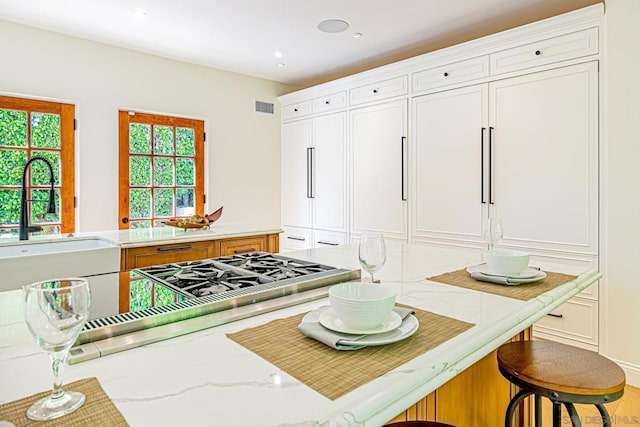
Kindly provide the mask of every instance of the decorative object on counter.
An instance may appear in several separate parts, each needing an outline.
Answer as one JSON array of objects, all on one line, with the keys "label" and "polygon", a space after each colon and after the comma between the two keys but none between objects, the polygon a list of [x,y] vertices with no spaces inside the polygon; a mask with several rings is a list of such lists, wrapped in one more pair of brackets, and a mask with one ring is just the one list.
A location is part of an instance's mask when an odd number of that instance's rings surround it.
[{"label": "decorative object on counter", "polygon": [[545,341],[519,341],[503,344],[497,351],[498,371],[521,390],[512,398],[507,408],[505,418],[505,426],[511,427],[514,412],[522,400],[531,395],[535,396],[535,426],[541,425],[542,405],[541,398],[546,397],[553,403],[553,427],[560,427],[564,424],[560,409],[564,405],[574,427],[581,426],[580,418],[573,403],[596,405],[603,426],[612,426],[611,419],[604,404],[617,400],[623,396],[626,381],[624,371],[614,362],[594,352],[560,343]]},{"label": "decorative object on counter", "polygon": [[[81,408],[65,417],[48,421],[45,425],[49,427],[78,427],[104,425],[112,427],[124,427],[129,425],[102,388],[96,377],[76,381],[68,384],[69,387],[82,393],[86,396],[86,402]],[[32,396],[0,405],[0,420],[7,420],[18,426],[34,425],[26,416],[27,410],[34,402],[47,396],[51,392],[42,392]]]},{"label": "decorative object on counter", "polygon": [[419,328],[413,336],[392,344],[366,347],[357,351],[337,351],[323,343],[303,335],[299,330],[298,326],[306,314],[299,314],[287,318],[274,320],[265,324],[233,333],[228,333],[227,337],[248,349],[329,399],[334,400],[447,341],[471,328],[474,324],[402,305],[414,312],[419,323],[428,327]]},{"label": "decorative object on counter", "polygon": [[209,229],[210,225],[219,219],[222,215],[223,207],[220,207],[219,209],[210,214],[203,216],[197,215],[193,215],[187,218],[175,219],[168,220],[163,222],[164,225],[185,229],[201,229],[205,230]]},{"label": "decorative object on counter", "polygon": [[469,289],[526,301],[527,301],[540,295],[560,285],[564,284],[577,278],[577,276],[561,273],[549,272],[545,272],[546,277],[533,283],[526,284],[522,284],[518,286],[499,286],[474,279],[465,268],[458,270],[427,278],[428,280]]},{"label": "decorative object on counter", "polygon": [[391,316],[396,314],[392,311],[395,303],[395,292],[391,288],[370,283],[354,282],[348,282],[332,286],[329,291],[330,310],[334,312],[340,323],[344,325],[343,329],[360,331],[350,333],[357,333],[379,327]]},{"label": "decorative object on counter", "polygon": [[497,275],[512,277],[518,277],[528,266],[530,257],[529,253],[523,251],[503,249],[494,249],[491,251],[487,251],[485,255],[487,264],[491,272]]},{"label": "decorative object on counter", "polygon": [[372,234],[365,234],[360,237],[359,249],[358,253],[360,265],[371,275],[371,283],[379,283],[379,280],[374,279],[374,273],[380,270],[384,265],[386,261],[386,248],[383,234],[378,233]]},{"label": "decorative object on counter", "polygon": [[62,387],[62,379],[64,368],[67,362],[68,351],[76,340],[82,328],[88,319],[91,302],[89,283],[87,279],[77,278],[66,278],[38,282],[25,286],[24,315],[27,326],[39,345],[48,355],[51,361],[54,379],[53,389],[49,396],[43,398],[34,403],[27,411],[27,418],[39,421],[54,419],[71,413],[84,404],[85,396],[79,392],[65,392]]},{"label": "decorative object on counter", "polygon": [[324,326],[323,315],[330,311],[328,306],[323,306],[306,314],[297,328],[305,335],[338,350],[358,350],[366,347],[373,346],[390,344],[407,338],[414,334],[418,329],[419,323],[413,310],[407,308],[395,307],[394,312],[400,321],[396,326],[388,331],[377,333],[362,333],[358,334],[350,333],[346,333],[334,330],[330,327]]}]

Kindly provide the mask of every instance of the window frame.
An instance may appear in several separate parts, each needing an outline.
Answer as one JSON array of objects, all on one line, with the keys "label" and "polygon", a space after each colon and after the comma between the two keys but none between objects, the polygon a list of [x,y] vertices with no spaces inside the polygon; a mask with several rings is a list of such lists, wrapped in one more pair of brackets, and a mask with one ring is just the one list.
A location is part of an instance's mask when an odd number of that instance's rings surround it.
[{"label": "window frame", "polygon": [[[130,216],[130,178],[129,163],[131,158],[129,135],[130,124],[135,123],[153,126],[170,126],[174,128],[194,128],[194,153],[193,157],[195,170],[194,185],[194,202],[195,214],[203,216],[206,203],[204,190],[205,174],[205,147],[204,120],[125,110],[119,110],[119,186],[118,227],[122,230],[130,228],[131,221]],[[156,188],[179,188],[176,182],[171,186],[156,186],[152,181],[148,187],[152,190]],[[152,206],[150,219],[151,227],[155,227],[154,223],[157,219]],[[153,133],[151,139],[152,149],[148,156],[152,158],[156,156],[153,152]],[[172,156],[158,155],[158,157],[167,157],[182,158],[174,152]],[[184,216],[175,215],[171,218],[183,218]],[[141,154],[142,157],[148,154]]]},{"label": "window frame", "polygon": [[[27,147],[18,147],[0,146],[4,149],[14,150],[24,150],[27,154],[27,161],[31,158],[31,151],[56,151],[60,153],[60,184],[56,186],[60,193],[60,222],[54,222],[36,223],[45,227],[59,225],[61,234],[74,233],[76,228],[75,213],[76,200],[75,195],[75,105],[61,102],[0,95],[0,109],[23,111],[27,112]],[[56,114],[60,116],[60,149],[41,148],[31,146],[31,116],[33,112],[40,113]],[[32,190],[48,189],[50,184],[46,183],[33,185],[31,181],[31,167],[27,175],[27,191],[30,197]],[[5,224],[1,223],[0,230],[19,229],[19,224]],[[0,185],[0,189],[21,190],[21,185],[13,186]],[[29,204],[29,224],[34,225],[31,215],[32,210]]]}]

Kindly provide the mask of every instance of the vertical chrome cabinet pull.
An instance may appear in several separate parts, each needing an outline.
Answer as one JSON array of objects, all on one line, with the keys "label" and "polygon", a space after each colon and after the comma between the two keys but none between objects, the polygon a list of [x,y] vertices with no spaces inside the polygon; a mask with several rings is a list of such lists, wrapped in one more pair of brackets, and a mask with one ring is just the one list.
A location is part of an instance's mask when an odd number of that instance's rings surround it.
[{"label": "vertical chrome cabinet pull", "polygon": [[310,152],[310,198],[315,198],[315,147],[311,147],[309,148]]},{"label": "vertical chrome cabinet pull", "polygon": [[405,187],[405,173],[406,175],[405,166],[405,147],[406,137],[402,136],[404,137],[401,137],[401,200],[406,202],[407,198],[405,192],[406,188]]},{"label": "vertical chrome cabinet pull", "polygon": [[306,197],[311,199],[311,192],[310,188],[311,184],[311,164],[310,166],[311,158],[311,147],[307,147],[306,160],[307,162],[306,167],[307,165],[306,172],[306,184],[307,188],[306,189],[307,193]]},{"label": "vertical chrome cabinet pull", "polygon": [[489,204],[494,204],[492,185],[493,186],[492,180],[493,170],[493,132],[494,128],[489,126],[489,150],[488,159],[489,161],[488,186]]},{"label": "vertical chrome cabinet pull", "polygon": [[484,191],[484,137],[486,129],[487,128],[483,127],[481,129],[481,181],[480,179],[481,187],[481,202],[482,204],[486,204],[485,196]]}]

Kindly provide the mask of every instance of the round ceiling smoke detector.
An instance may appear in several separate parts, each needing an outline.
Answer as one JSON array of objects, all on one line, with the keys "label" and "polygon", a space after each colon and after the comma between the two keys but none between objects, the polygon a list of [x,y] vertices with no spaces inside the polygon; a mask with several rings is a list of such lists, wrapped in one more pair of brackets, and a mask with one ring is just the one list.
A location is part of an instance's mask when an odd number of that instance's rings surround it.
[{"label": "round ceiling smoke detector", "polygon": [[336,19],[328,19],[320,22],[317,27],[320,31],[328,33],[337,33],[342,32],[349,28],[349,24],[345,21]]}]

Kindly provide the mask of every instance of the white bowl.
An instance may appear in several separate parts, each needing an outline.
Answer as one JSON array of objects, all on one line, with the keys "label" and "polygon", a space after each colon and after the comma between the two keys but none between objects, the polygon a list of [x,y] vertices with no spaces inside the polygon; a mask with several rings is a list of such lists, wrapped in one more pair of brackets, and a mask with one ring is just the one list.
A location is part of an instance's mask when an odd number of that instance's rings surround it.
[{"label": "white bowl", "polygon": [[349,282],[336,285],[329,289],[329,298],[331,307],[342,322],[346,326],[353,329],[373,329],[380,326],[390,315],[395,303],[395,293],[392,289],[379,284],[366,283],[360,282]]},{"label": "white bowl", "polygon": [[500,249],[493,249],[495,250],[486,252],[486,258],[487,264],[492,273],[510,276],[520,275],[528,266],[530,257],[529,253],[523,251]]}]

